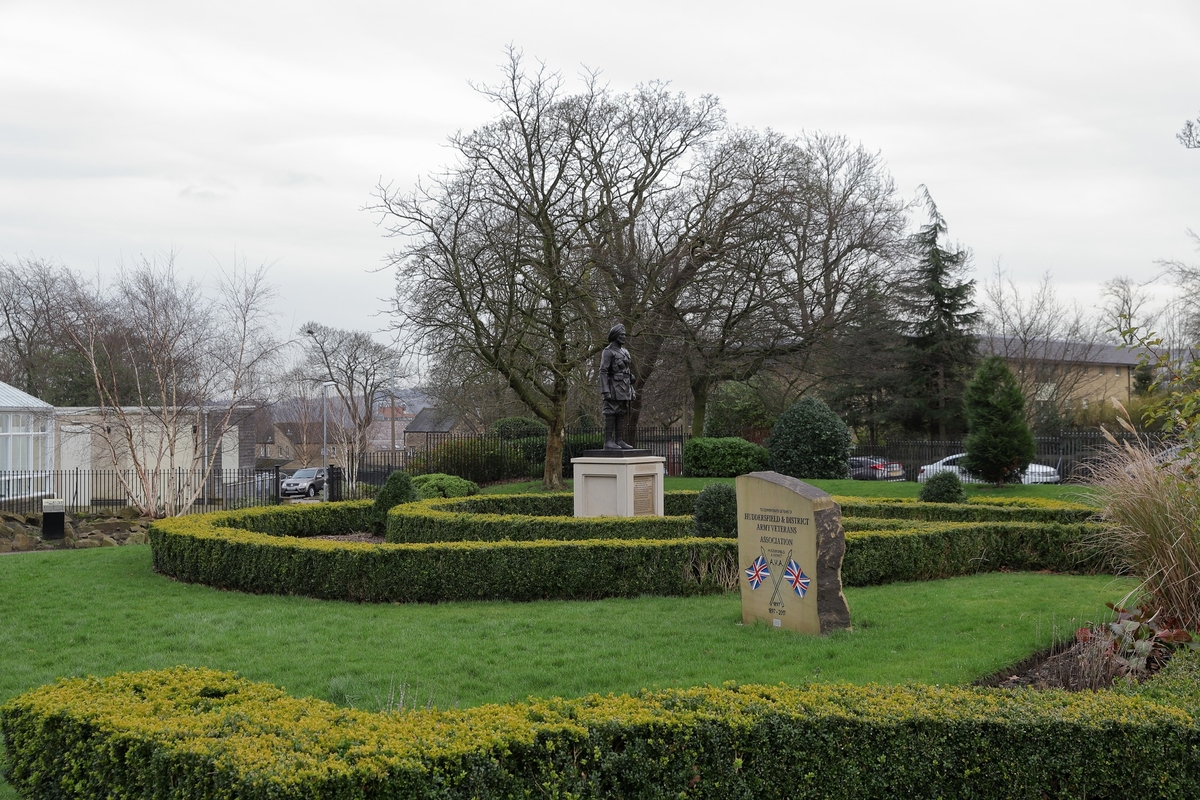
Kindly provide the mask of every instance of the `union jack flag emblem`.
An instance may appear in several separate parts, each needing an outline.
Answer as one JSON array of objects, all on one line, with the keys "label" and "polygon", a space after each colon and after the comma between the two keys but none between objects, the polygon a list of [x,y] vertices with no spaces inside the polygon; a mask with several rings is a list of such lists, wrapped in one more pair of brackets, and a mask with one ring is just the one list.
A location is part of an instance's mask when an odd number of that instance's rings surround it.
[{"label": "union jack flag emblem", "polygon": [[808,590],[810,583],[810,578],[806,576],[799,565],[793,560],[789,560],[785,572],[785,579],[799,597],[803,598]]},{"label": "union jack flag emblem", "polygon": [[745,571],[751,589],[756,590],[770,574],[767,562],[764,557],[760,555]]}]

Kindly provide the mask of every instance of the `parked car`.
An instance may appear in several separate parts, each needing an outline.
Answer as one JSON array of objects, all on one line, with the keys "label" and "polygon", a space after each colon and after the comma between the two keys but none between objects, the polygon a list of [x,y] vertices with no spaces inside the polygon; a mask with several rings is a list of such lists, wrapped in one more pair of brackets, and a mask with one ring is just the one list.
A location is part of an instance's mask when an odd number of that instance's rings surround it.
[{"label": "parked car", "polygon": [[[917,479],[919,483],[924,483],[931,475],[941,472],[953,472],[965,483],[985,483],[982,479],[972,476],[961,464],[961,460],[966,456],[965,452],[949,456],[931,464],[922,466],[919,471]],[[1021,484],[1057,484],[1062,480],[1056,468],[1032,462],[1021,475]]]},{"label": "parked car", "polygon": [[294,495],[301,496],[313,497],[323,490],[325,482],[325,470],[321,468],[305,468],[296,471],[293,475],[281,481],[280,495],[286,497]]},{"label": "parked car", "polygon": [[903,464],[876,457],[850,457],[849,462],[849,474],[852,479],[861,480],[903,481],[905,477]]}]

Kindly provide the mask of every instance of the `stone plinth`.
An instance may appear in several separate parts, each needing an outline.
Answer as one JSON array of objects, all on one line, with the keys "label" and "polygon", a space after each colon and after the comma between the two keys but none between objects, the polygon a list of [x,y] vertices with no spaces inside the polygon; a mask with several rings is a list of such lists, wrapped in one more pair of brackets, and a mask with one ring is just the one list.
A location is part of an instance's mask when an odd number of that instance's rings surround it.
[{"label": "stone plinth", "polygon": [[623,451],[585,451],[583,456],[572,459],[574,483],[574,517],[600,516],[660,516],[664,515],[663,482],[665,475],[665,457],[650,455],[648,450],[627,450]]},{"label": "stone plinth", "polygon": [[839,507],[828,494],[797,479],[772,472],[759,472],[737,477],[739,575],[744,623],[762,620],[778,628],[813,634],[825,634],[836,629],[850,627],[850,615],[842,590],[840,571],[846,546]]}]

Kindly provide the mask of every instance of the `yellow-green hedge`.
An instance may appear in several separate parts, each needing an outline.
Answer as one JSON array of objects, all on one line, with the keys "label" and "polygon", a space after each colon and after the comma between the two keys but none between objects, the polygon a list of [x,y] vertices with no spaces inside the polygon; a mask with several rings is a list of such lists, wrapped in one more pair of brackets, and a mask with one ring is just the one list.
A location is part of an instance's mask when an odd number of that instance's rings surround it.
[{"label": "yellow-green hedge", "polygon": [[845,517],[907,519],[924,521],[977,522],[991,521],[1042,522],[1066,524],[1085,522],[1094,518],[1098,509],[1082,504],[1036,498],[988,498],[961,504],[920,502],[913,498],[869,498],[835,497]]},{"label": "yellow-green hedge", "polygon": [[1196,714],[1196,654],[1174,658],[1161,685],[1148,692],[1061,693],[918,686],[839,685],[702,687],[572,699],[538,699],[459,710],[369,714],[316,700],[291,698],[275,687],[213,670],[185,668],[65,681],[26,693],[0,707],[10,783],[26,797],[110,798],[114,797],[266,800],[400,798],[781,798],[1088,797],[1191,798],[1200,795],[1200,728]]},{"label": "yellow-green hedge", "polygon": [[497,495],[465,498],[437,498],[393,507],[387,516],[386,540],[392,543],[511,540],[516,541],[555,540],[565,541],[591,539],[675,539],[695,536],[693,516],[573,517],[573,498],[569,495]]},{"label": "yellow-green hedge", "polygon": [[[155,570],[181,580],[254,593],[288,594],[363,602],[436,602],[458,600],[591,599],[642,594],[683,596],[724,591],[737,584],[737,541],[688,537],[680,518],[638,518],[622,520],[570,520],[570,526],[609,538],[431,542],[381,545],[305,538],[296,534],[325,535],[369,528],[371,503],[358,501],[214,513],[156,521],[150,530]],[[949,577],[1003,568],[1093,572],[1106,568],[1100,557],[1082,545],[1093,530],[1090,525],[1013,522],[952,523],[848,518],[843,583],[848,586]],[[454,501],[440,500],[400,506],[389,514],[389,527],[409,513],[450,537],[489,515],[444,514],[435,508]],[[635,538],[640,524],[661,533],[664,526],[676,525],[673,538]],[[540,523],[556,524],[555,518],[529,517],[535,533]]]},{"label": "yellow-green hedge", "polygon": [[363,602],[437,602],[457,600],[595,599],[615,596],[712,594],[726,590],[736,582],[736,544],[731,550],[731,540],[680,538],[670,540],[474,541],[382,545],[314,539],[274,533],[279,530],[303,528],[296,520],[312,507],[323,522],[314,536],[339,530],[333,521],[339,511],[345,512],[346,524],[339,532],[353,531],[352,522],[370,513],[370,503],[351,502],[280,508],[287,518],[277,519],[267,510],[220,512],[155,521],[149,529],[155,570],[180,580],[253,593],[288,594]]},{"label": "yellow-green hedge", "polygon": [[908,520],[869,520],[845,519],[846,551],[842,568],[843,585],[859,586],[904,581],[929,580],[1003,569],[1093,573],[1112,569],[1099,550],[1089,544],[1095,538],[1096,526],[1086,523],[1069,524],[1025,522],[924,522]]}]

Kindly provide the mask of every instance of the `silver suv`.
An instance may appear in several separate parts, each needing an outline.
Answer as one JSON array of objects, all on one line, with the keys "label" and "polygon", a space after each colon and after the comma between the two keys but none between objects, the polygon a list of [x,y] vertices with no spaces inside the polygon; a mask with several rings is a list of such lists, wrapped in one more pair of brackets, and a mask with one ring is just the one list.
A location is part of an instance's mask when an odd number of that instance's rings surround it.
[{"label": "silver suv", "polygon": [[305,468],[297,471],[291,476],[281,481],[280,495],[285,498],[291,495],[313,497],[322,491],[325,481],[325,470],[321,468]]}]

